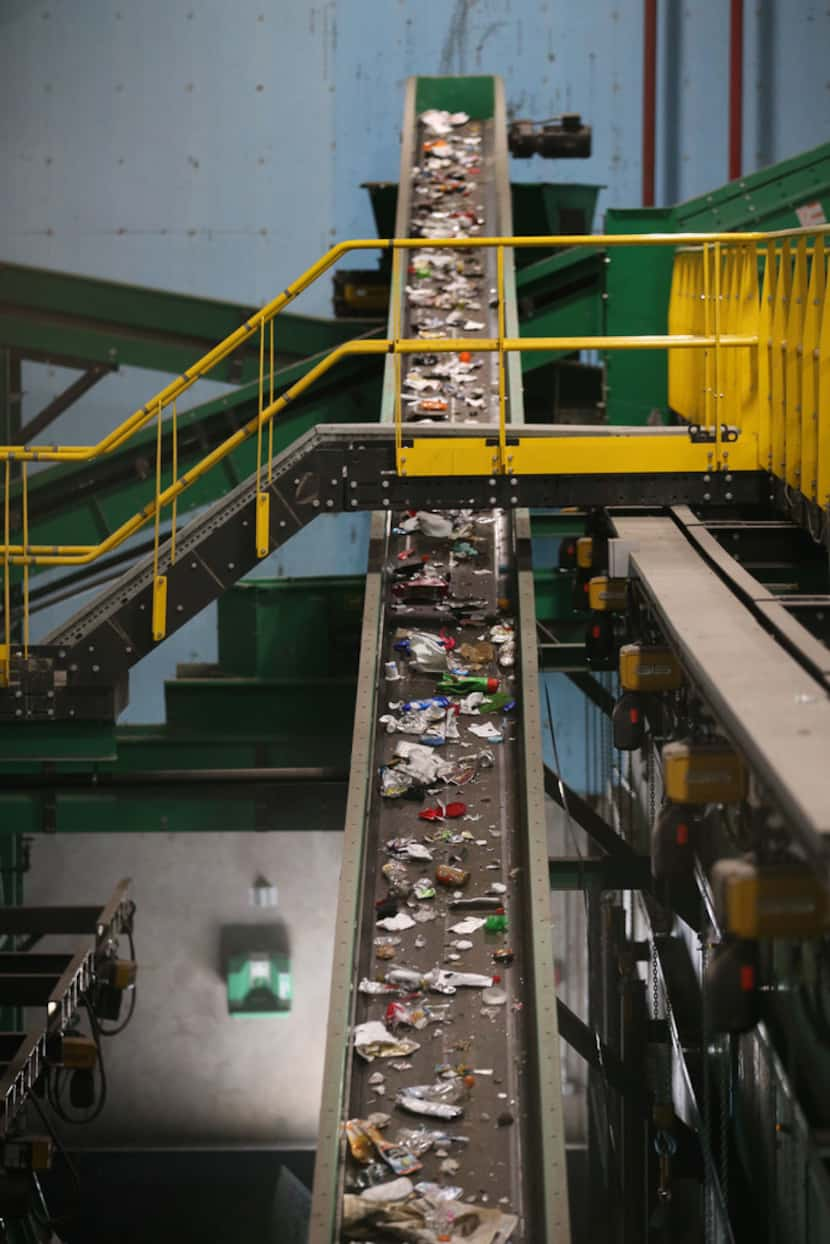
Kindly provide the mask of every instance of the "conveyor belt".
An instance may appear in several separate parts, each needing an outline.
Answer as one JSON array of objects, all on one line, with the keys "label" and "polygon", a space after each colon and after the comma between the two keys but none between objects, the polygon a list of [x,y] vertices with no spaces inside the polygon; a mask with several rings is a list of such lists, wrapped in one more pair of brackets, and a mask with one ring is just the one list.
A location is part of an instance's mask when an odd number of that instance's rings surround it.
[{"label": "conveyor belt", "polygon": [[[343,1197],[367,1182],[366,1168],[354,1160],[337,1134],[344,1122],[380,1112],[392,1116],[384,1136],[425,1125],[465,1139],[435,1146],[419,1157],[423,1167],[411,1179],[462,1188],[462,1200],[502,1214],[511,1240],[524,1243],[569,1240],[552,956],[533,621],[534,611],[526,519],[489,510],[446,515],[475,555],[454,553],[455,540],[400,529],[408,516],[398,513],[375,520],[364,629],[327,1056],[310,1244],[341,1239]],[[400,717],[395,705],[436,695],[436,676],[409,667],[394,646],[402,628],[416,627],[437,637],[443,631],[459,644],[486,640],[491,624],[515,619],[518,646],[514,665],[506,667],[494,656],[473,673],[501,679],[501,687],[518,706],[508,713],[454,717],[459,737],[435,748],[436,759],[464,766],[475,775],[467,784],[435,782],[423,802],[381,796],[377,776],[402,741],[418,743],[418,736],[388,732],[380,716]],[[439,1008],[426,1028],[397,1030],[421,1047],[402,1057],[365,1062],[350,1049],[355,1025],[384,1020],[391,996],[368,994],[395,968],[462,971],[494,978],[497,1002],[479,986],[448,995],[415,987],[413,1005]],[[398,907],[411,926],[393,934],[392,959],[379,958],[391,950],[376,911],[391,889],[382,868],[392,860],[386,844],[400,838],[414,838],[433,858],[403,865],[409,881],[435,878],[436,867],[450,862],[470,875],[456,891],[435,885],[435,898],[399,897]],[[496,183],[507,162],[496,149],[505,136],[493,119],[454,126],[453,145],[481,143],[472,196],[483,232],[507,229]],[[443,379],[438,393],[448,396],[447,409],[435,415],[450,425],[497,421],[498,373],[494,355],[467,360],[475,380],[463,387]],[[473,609],[463,627],[452,614],[400,602],[392,573],[401,558],[427,557],[433,570],[449,577],[451,597]],[[472,1077],[467,1084],[448,1079],[460,1092],[463,1117],[450,1122],[410,1115],[394,1101],[399,1090],[435,1082],[444,1070]],[[458,921],[490,913],[451,910],[453,896],[485,895],[494,882],[509,923],[507,932],[453,932]],[[476,300],[468,299],[462,314],[482,328],[464,328],[464,336],[493,333],[497,309],[490,304],[496,259],[481,256]],[[451,307],[423,309],[409,295],[402,306],[402,332],[414,336],[426,318],[428,334],[458,335]],[[407,107],[402,170],[418,167],[412,83]],[[410,231],[422,198],[408,184],[399,204],[398,232]],[[429,824],[418,813],[441,802],[463,802],[467,810],[458,818]],[[414,356],[402,373],[404,395],[412,394],[411,378],[433,376],[430,360]],[[428,277],[429,261],[415,257],[409,288],[441,288]],[[404,403],[404,419],[430,417],[417,397]],[[470,730],[491,722],[502,740],[488,743]],[[435,136],[417,123],[417,152]],[[511,950],[513,961],[502,965],[493,954]],[[523,622],[529,619],[529,644],[521,645]],[[402,679],[386,680],[391,661]]]}]

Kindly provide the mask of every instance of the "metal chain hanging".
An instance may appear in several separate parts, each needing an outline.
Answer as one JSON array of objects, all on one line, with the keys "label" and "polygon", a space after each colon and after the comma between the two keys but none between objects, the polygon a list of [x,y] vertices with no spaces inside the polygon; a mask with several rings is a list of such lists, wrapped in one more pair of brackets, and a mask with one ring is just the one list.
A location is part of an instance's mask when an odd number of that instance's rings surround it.
[{"label": "metal chain hanging", "polygon": [[719,1086],[720,1092],[719,1110],[720,1126],[720,1143],[719,1148],[720,1166],[719,1175],[722,1201],[727,1221],[729,1217],[729,1123],[731,1111],[731,1037],[727,1033],[721,1041]]},{"label": "metal chain hanging", "polygon": [[650,835],[654,827],[655,820],[656,788],[655,762],[653,740],[650,734],[647,738],[647,771],[648,793],[648,829]]},{"label": "metal chain hanging", "polygon": [[709,1034],[710,1022],[705,981],[709,960],[709,922],[705,904],[701,901],[701,924],[700,941],[702,994],[701,1035],[703,1089],[702,1118],[702,1140],[704,1147],[704,1244],[714,1244],[714,1190],[712,1185],[715,1172],[711,1164],[711,1095],[709,1049]]}]

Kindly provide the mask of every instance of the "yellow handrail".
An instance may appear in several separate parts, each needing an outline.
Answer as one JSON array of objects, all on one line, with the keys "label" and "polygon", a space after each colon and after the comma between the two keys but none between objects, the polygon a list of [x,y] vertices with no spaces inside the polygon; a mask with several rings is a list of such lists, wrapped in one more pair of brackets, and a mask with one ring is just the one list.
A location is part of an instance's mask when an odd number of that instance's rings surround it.
[{"label": "yellow handrail", "polygon": [[420,239],[357,239],[336,244],[279,295],[152,398],[94,446],[41,447],[0,446],[0,460],[10,457],[18,461],[25,459],[41,461],[90,461],[117,449],[152,420],[159,403],[165,408],[253,336],[262,325],[269,322],[345,255],[357,250],[378,249],[382,250],[486,248],[504,246],[514,248],[556,248],[570,246],[606,247],[626,245],[651,246],[670,246],[700,244],[714,239],[757,241],[767,235],[757,233],[715,234],[688,234],[553,235],[547,236]]},{"label": "yellow handrail", "polygon": [[[404,450],[400,386],[401,356],[414,353],[495,352],[499,355],[498,452],[482,470],[507,471],[504,355],[510,352],[655,349],[668,350],[671,405],[681,417],[716,429],[704,470],[726,465],[729,454],[721,439],[724,407],[740,409],[740,427],[754,439],[755,464],[768,432],[774,468],[783,474],[786,457],[790,458],[789,482],[805,478],[791,458],[796,443],[810,453],[809,470],[813,499],[830,492],[830,466],[824,460],[830,439],[829,414],[821,422],[830,376],[824,355],[828,339],[828,315],[787,316],[793,245],[802,265],[799,288],[806,297],[806,264],[811,268],[810,288],[824,304],[826,281],[815,265],[825,263],[824,237],[830,226],[765,233],[581,235],[420,239],[362,239],[338,243],[275,298],[93,446],[0,446],[5,472],[3,568],[6,638],[8,644],[10,566],[33,566],[84,565],[116,548],[151,520],[154,524],[154,633],[164,634],[166,585],[159,571],[160,516],[171,505],[174,543],[178,497],[250,437],[256,435],[256,547],[260,557],[268,553],[274,417],[347,356],[393,354],[396,380],[395,432],[397,469],[418,474],[411,448]],[[504,248],[565,247],[670,246],[676,250],[667,334],[536,337],[505,337]],[[9,496],[11,462],[85,462],[116,451],[154,419],[158,421],[154,499],[97,545],[33,545],[28,541],[28,493],[22,489],[22,544],[11,543]],[[274,397],[274,318],[346,254],[369,249],[392,250],[393,337],[389,339],[356,339],[337,346],[280,396]],[[399,331],[403,280],[401,257],[406,250],[439,249],[497,249],[497,337],[402,338]],[[256,416],[179,477],[176,411],[180,396],[259,332],[258,410]],[[809,376],[798,373],[799,393],[810,394],[815,429],[794,400],[793,362],[802,342],[782,343],[783,328],[808,324]],[[161,419],[170,405],[174,424],[171,484],[161,486]],[[768,317],[759,306],[758,279],[759,252],[766,258],[764,296],[772,300]],[[495,429],[474,426],[469,439],[483,442]],[[759,397],[759,383],[769,372],[769,405]],[[420,443],[429,439],[429,429],[406,434]],[[267,484],[263,478],[263,444],[267,428]],[[522,455],[511,454],[511,472]],[[766,331],[771,333],[768,370]]]}]

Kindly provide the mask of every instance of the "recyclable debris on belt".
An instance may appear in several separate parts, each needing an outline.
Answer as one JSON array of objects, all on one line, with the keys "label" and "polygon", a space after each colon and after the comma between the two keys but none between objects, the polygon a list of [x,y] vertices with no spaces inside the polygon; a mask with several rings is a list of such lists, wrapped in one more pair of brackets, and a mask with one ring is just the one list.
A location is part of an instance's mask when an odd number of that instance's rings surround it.
[{"label": "recyclable debris on belt", "polygon": [[[485,1205],[481,1165],[493,1157],[478,1144],[481,1125],[495,1134],[516,1112],[502,1089],[513,1054],[505,1044],[502,1062],[483,1044],[475,1057],[477,1030],[506,1030],[505,1016],[521,1007],[510,990],[519,977],[508,941],[510,897],[499,842],[510,829],[496,811],[492,784],[511,742],[516,640],[494,532],[499,515],[464,509],[440,513],[425,509],[394,515],[384,573],[387,625],[379,688],[376,860],[366,861],[375,883],[372,939],[355,1000],[353,1099],[361,1103],[342,1124],[348,1147],[342,1214],[343,1239],[461,1240],[479,1244],[506,1244],[519,1224],[505,1195],[496,1209]],[[432,239],[470,238],[485,227],[482,127],[465,114],[432,110],[419,117],[421,144],[412,177],[411,235],[424,243],[408,253],[404,297],[411,336],[442,338],[485,334],[492,319],[491,261],[478,251],[430,246]],[[404,422],[482,423],[494,410],[491,360],[473,349],[437,354],[424,350],[401,358],[401,405]],[[477,1184],[466,1182],[467,1165],[479,1172]]]}]

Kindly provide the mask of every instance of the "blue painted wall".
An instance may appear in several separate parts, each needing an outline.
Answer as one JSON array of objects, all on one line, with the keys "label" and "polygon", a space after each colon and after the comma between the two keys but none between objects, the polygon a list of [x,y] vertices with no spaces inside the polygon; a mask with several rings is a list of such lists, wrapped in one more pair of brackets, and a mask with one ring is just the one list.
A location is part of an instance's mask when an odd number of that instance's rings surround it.
[{"label": "blue painted wall", "polygon": [[[581,111],[594,126],[594,154],[588,162],[514,162],[514,177],[604,183],[600,207],[637,205],[640,189],[642,5],[637,1],[459,0],[189,0],[0,0],[0,258],[245,302],[261,302],[273,295],[336,239],[373,233],[363,181],[396,178],[404,83],[409,74],[501,73],[511,114],[541,118],[566,110]],[[664,203],[698,194],[726,179],[728,6],[725,0],[660,0],[658,196]],[[744,152],[747,171],[830,138],[830,15],[826,5],[799,0],[758,0],[746,6]],[[163,379],[127,369],[105,380],[58,425],[62,440],[89,440],[150,395]],[[157,717],[161,707],[160,677],[172,674],[176,660],[213,659],[213,619],[208,611],[142,667],[134,687],[132,719]],[[361,570],[365,563],[365,523],[332,522],[327,540],[312,532],[280,558],[285,573],[296,563],[306,573]],[[24,373],[24,413],[32,413],[66,384],[66,373],[29,365]],[[308,293],[301,310],[328,315],[330,286],[323,284]]]},{"label": "blue painted wall", "polygon": [[[0,7],[0,126],[5,171],[0,186],[2,257],[196,293],[262,302],[336,238],[372,231],[362,181],[396,177],[404,79],[412,73],[501,73],[511,114],[541,117],[578,109],[594,124],[594,154],[588,162],[514,162],[518,177],[597,181],[608,186],[600,205],[632,206],[639,198],[642,7],[638,0],[584,0],[579,4],[540,0],[238,0],[231,6],[220,0],[4,0]],[[830,11],[812,0],[759,0],[745,7],[745,162],[747,171],[822,141],[830,135]],[[698,194],[726,179],[728,4],[723,0],[660,1],[659,194],[665,202]],[[329,293],[321,285],[308,305],[327,314]]]}]

